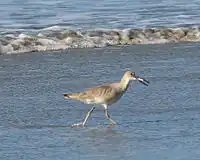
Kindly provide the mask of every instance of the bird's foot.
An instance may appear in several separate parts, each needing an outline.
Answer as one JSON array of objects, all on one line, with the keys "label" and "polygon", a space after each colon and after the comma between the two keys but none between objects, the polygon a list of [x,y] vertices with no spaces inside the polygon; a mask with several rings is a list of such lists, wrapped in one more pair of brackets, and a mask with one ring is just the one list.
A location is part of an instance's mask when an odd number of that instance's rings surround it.
[{"label": "bird's foot", "polygon": [[112,126],[117,125],[116,121],[115,123],[111,122],[113,123],[110,123],[110,125],[114,125]]},{"label": "bird's foot", "polygon": [[113,126],[119,124],[117,122],[113,121],[111,121],[110,124],[111,125]]},{"label": "bird's foot", "polygon": [[79,122],[81,123],[77,123],[70,125],[73,127],[83,126],[82,127],[84,126],[83,122]]}]

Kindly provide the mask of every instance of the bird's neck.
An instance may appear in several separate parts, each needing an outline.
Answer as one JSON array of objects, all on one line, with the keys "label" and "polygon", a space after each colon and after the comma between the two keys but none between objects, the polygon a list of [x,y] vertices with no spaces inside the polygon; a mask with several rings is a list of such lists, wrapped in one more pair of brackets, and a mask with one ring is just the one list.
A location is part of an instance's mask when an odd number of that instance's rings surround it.
[{"label": "bird's neck", "polygon": [[121,87],[122,91],[126,91],[129,85],[130,81],[130,80],[124,77],[123,77],[120,82]]}]

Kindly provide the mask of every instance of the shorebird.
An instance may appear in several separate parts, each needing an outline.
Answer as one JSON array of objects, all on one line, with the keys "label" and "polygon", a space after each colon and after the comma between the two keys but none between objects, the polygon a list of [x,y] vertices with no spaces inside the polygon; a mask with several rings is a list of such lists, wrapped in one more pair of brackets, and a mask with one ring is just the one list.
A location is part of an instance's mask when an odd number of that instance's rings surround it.
[{"label": "shorebird", "polygon": [[136,76],[135,72],[133,72],[127,71],[122,78],[120,82],[106,84],[92,88],[89,88],[87,91],[83,92],[74,93],[64,94],[64,98],[68,98],[76,100],[83,102],[87,104],[91,104],[93,106],[89,111],[86,116],[83,122],[73,124],[72,126],[85,126],[86,123],[91,114],[94,110],[97,105],[105,107],[104,108],[105,114],[107,118],[111,123],[112,125],[116,125],[117,123],[113,120],[111,118],[108,112],[108,105],[114,104],[115,103],[119,100],[129,87],[130,81],[138,81],[147,86],[148,86],[149,81],[146,80],[146,79]]}]

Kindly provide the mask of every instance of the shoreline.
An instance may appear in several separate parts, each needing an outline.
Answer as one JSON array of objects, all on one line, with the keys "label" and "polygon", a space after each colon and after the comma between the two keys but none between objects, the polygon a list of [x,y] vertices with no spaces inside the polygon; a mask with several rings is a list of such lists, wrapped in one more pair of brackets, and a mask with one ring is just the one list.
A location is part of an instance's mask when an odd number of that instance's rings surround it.
[{"label": "shoreline", "polygon": [[0,54],[14,54],[32,52],[37,52],[44,51],[42,52],[51,51],[55,51],[64,50],[72,48],[101,48],[109,46],[121,46],[141,44],[162,44],[173,43],[196,42],[200,42],[200,27],[196,27],[184,28],[157,28],[137,29],[133,29],[129,28],[125,29],[106,29],[90,30],[86,31],[82,30],[59,30],[61,29],[55,30],[47,29],[40,32],[34,35],[30,35],[22,33],[8,33],[0,36]]}]

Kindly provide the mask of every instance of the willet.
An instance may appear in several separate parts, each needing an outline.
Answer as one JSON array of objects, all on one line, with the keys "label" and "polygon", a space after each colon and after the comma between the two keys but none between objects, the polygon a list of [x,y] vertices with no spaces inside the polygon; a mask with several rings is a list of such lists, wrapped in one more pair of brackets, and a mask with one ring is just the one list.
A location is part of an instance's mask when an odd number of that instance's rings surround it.
[{"label": "willet", "polygon": [[99,86],[93,88],[89,88],[87,91],[83,92],[76,93],[64,94],[64,98],[69,98],[84,102],[85,103],[93,105],[93,106],[89,111],[86,116],[83,122],[78,123],[71,125],[74,126],[85,126],[86,123],[91,114],[94,110],[96,105],[103,106],[104,108],[105,114],[107,118],[111,123],[112,125],[116,125],[117,123],[113,120],[111,119],[109,114],[108,111],[108,105],[110,105],[116,103],[122,96],[126,91],[130,83],[130,81],[138,81],[147,86],[148,86],[149,81],[148,81],[143,78],[136,76],[135,72],[133,72],[127,71],[122,78],[120,82],[107,84]]}]

